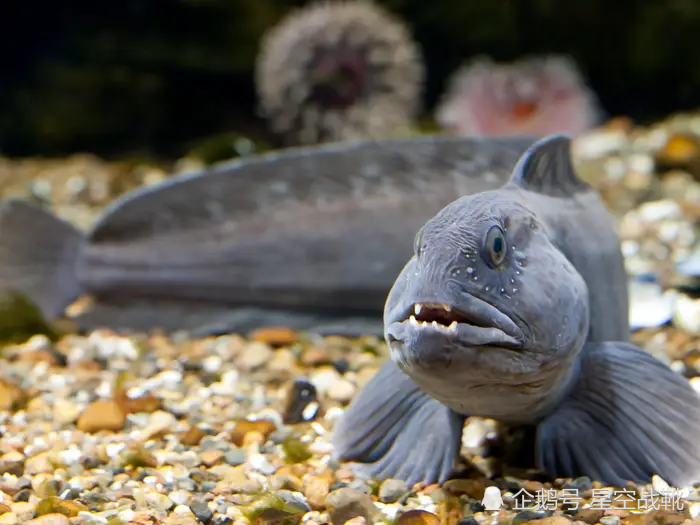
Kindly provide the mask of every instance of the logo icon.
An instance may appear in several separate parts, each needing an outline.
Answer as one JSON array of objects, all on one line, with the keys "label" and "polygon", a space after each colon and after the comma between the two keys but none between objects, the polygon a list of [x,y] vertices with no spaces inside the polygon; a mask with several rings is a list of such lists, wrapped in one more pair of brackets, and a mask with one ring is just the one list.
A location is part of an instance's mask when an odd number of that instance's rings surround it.
[{"label": "logo icon", "polygon": [[494,486],[490,486],[485,489],[484,496],[482,500],[482,504],[486,511],[499,511],[503,503],[503,502],[500,490]]}]

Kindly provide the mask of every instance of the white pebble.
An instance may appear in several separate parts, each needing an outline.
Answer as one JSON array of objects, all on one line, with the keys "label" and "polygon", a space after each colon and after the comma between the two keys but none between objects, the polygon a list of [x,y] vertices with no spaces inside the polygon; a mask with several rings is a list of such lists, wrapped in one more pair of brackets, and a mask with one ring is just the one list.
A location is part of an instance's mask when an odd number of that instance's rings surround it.
[{"label": "white pebble", "polygon": [[135,513],[132,509],[127,509],[120,511],[117,516],[122,523],[131,522],[134,518],[136,514]]},{"label": "white pebble", "polygon": [[80,511],[77,516],[81,522],[86,523],[100,525],[108,523],[108,519],[105,517],[98,514],[85,511]]},{"label": "white pebble", "polygon": [[264,455],[260,454],[254,454],[248,458],[248,463],[250,464],[251,468],[263,474],[268,475],[275,473],[276,467],[270,463],[268,459]]},{"label": "white pebble", "polygon": [[190,499],[190,495],[183,491],[174,491],[169,494],[169,498],[177,505],[185,505]]}]

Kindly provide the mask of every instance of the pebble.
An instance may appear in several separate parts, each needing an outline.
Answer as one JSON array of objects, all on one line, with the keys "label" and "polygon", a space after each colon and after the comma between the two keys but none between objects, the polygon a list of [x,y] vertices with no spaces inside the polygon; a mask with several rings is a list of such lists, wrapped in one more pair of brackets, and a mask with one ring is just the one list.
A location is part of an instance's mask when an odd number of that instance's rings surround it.
[{"label": "pebble", "polygon": [[[247,512],[262,500],[268,513],[255,523],[269,523],[279,501],[286,506],[279,516],[295,523],[360,525],[373,523],[475,525],[596,525],[689,525],[700,513],[697,502],[687,514],[626,515],[626,511],[585,509],[587,495],[579,508],[550,511],[486,511],[481,504],[486,480],[470,469],[465,478],[411,492],[402,480],[386,479],[377,485],[353,476],[351,467],[332,458],[333,426],[357,392],[375,375],[386,357],[386,346],[375,339],[308,336],[283,327],[265,327],[246,337],[234,335],[196,339],[186,334],[136,334],[125,336],[101,329],[86,335],[68,334],[55,342],[42,335],[4,348],[0,396],[0,493],[0,525],[18,525],[25,522],[55,525],[248,525]],[[691,291],[675,289],[674,277],[684,270],[674,262],[687,260],[686,272],[694,273],[693,254],[699,254],[700,184],[681,166],[658,178],[652,149],[666,148],[670,132],[636,135],[607,129],[587,144],[597,166],[593,181],[601,184],[619,220],[623,250],[631,277],[630,318],[638,344],[688,377],[700,393],[700,358],[697,351],[700,328],[700,306]],[[102,162],[74,160],[60,184],[39,181],[34,187],[51,201],[69,196],[70,203],[54,208],[62,215],[82,223],[99,211],[87,201],[106,202],[112,185]],[[470,418],[461,437],[467,462],[486,472],[492,463],[486,444],[496,428],[490,420]],[[501,488],[522,487],[529,491],[565,487],[588,493],[595,486],[588,477],[544,483],[515,477],[504,484],[497,476],[490,479]],[[167,171],[142,168],[137,178],[142,183],[154,170],[162,181]],[[43,161],[25,160],[26,166],[43,165]],[[0,173],[11,162],[0,158]]]},{"label": "pebble", "polygon": [[207,525],[211,520],[214,514],[207,503],[203,501],[194,501],[189,504],[190,509],[194,514],[198,521],[205,525]]},{"label": "pebble", "polygon": [[77,422],[77,428],[82,431],[88,433],[95,433],[103,430],[110,431],[118,431],[123,428],[126,420],[126,416],[115,401],[107,400],[99,400],[90,404],[83,412],[80,416]]},{"label": "pebble", "polygon": [[354,385],[349,381],[343,378],[340,378],[328,388],[327,393],[328,397],[333,400],[345,403],[349,402],[354,396],[356,390]]},{"label": "pebble", "polygon": [[404,481],[395,479],[388,479],[383,481],[379,489],[379,500],[384,503],[393,503],[400,499],[404,494],[408,492],[408,486]]},{"label": "pebble", "polygon": [[149,421],[146,427],[142,430],[143,438],[145,439],[149,439],[159,434],[170,431],[176,426],[178,421],[173,415],[168,412],[162,411],[159,410],[150,414]]},{"label": "pebble", "polygon": [[28,525],[71,525],[70,519],[62,514],[52,513],[54,514],[49,514],[33,519],[24,523]]},{"label": "pebble", "polygon": [[375,522],[373,519],[377,512],[377,508],[371,498],[367,493],[349,487],[335,490],[328,495],[325,502],[331,522],[335,525],[340,525],[355,517],[361,516],[371,525]]},{"label": "pebble", "polygon": [[247,372],[260,368],[263,365],[273,356],[273,350],[269,345],[263,342],[252,342],[246,346],[244,350],[237,360],[237,364],[240,369]]}]

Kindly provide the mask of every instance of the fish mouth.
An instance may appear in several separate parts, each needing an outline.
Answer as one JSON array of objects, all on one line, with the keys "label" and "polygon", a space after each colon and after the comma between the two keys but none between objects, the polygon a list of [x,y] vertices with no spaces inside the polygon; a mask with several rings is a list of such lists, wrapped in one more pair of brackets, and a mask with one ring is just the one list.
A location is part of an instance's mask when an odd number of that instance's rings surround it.
[{"label": "fish mouth", "polygon": [[515,350],[522,347],[524,338],[523,331],[510,317],[486,301],[470,295],[464,304],[456,305],[448,303],[414,302],[395,317],[396,321],[390,323],[387,329],[387,336],[390,342],[408,343],[421,335],[444,337],[452,344],[474,347],[495,347]]}]

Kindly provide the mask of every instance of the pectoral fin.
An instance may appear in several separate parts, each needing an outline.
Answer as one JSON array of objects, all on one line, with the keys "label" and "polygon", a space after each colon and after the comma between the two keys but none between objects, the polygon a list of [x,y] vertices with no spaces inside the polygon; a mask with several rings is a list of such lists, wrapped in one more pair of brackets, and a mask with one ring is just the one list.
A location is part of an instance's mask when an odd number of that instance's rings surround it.
[{"label": "pectoral fin", "polygon": [[588,343],[583,350],[580,365],[580,378],[562,405],[539,426],[537,451],[539,468],[553,476],[562,477],[588,476],[607,484],[622,486],[628,481],[647,483],[655,473],[673,486],[683,487],[700,480],[700,398],[688,381],[647,352],[627,343]]},{"label": "pectoral fin", "polygon": [[358,469],[366,475],[378,479],[394,478],[403,480],[410,485],[420,482],[428,484],[445,481],[451,472],[459,453],[463,426],[465,417],[454,412],[427,395],[392,361],[388,361],[355,398],[334,429],[334,454],[337,459],[365,463]]}]

